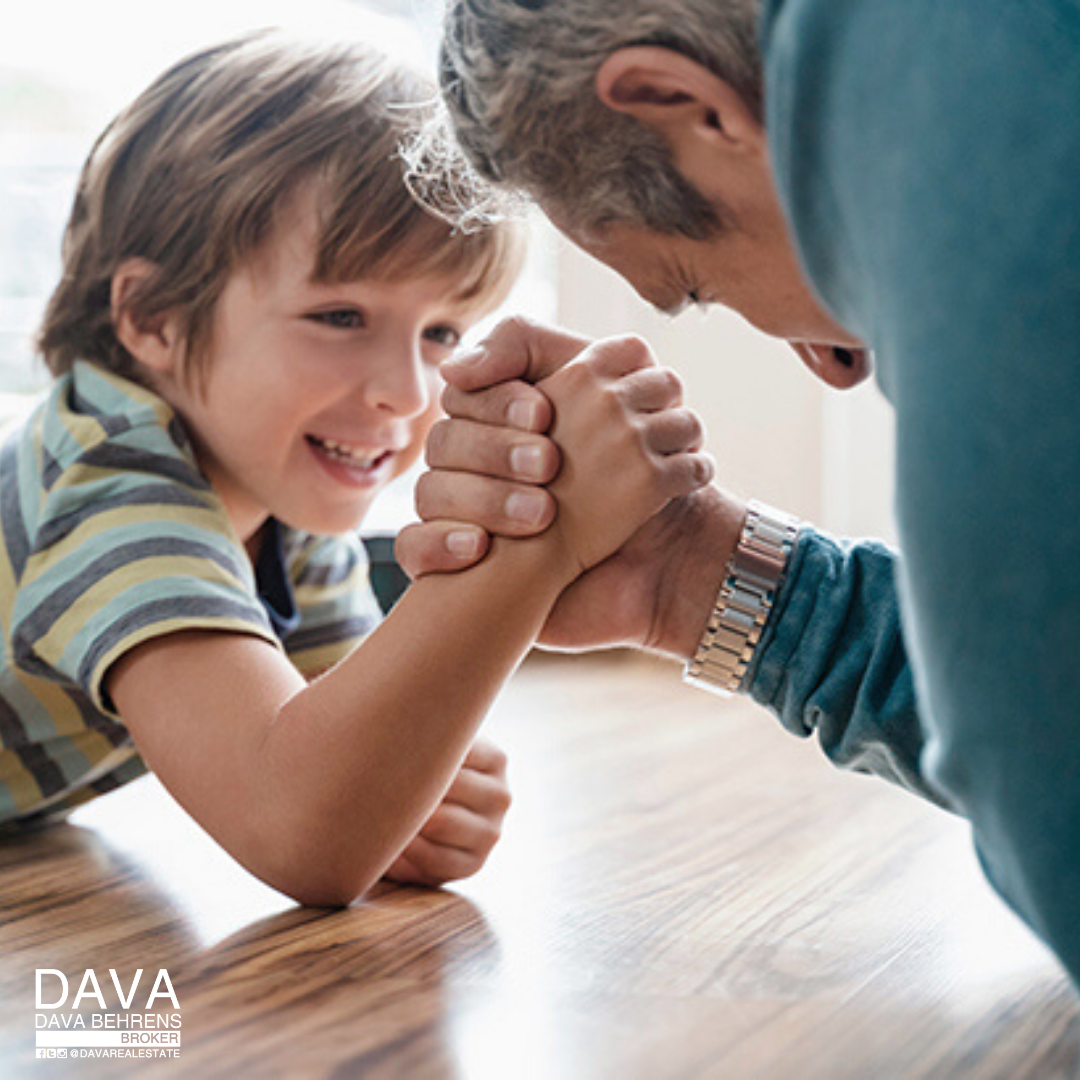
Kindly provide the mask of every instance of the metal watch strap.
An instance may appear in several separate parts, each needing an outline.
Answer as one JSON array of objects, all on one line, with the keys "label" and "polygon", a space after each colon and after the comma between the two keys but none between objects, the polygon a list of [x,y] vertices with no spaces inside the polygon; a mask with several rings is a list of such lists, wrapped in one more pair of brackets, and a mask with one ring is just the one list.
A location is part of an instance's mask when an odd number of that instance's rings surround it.
[{"label": "metal watch strap", "polygon": [[740,688],[759,641],[799,532],[797,518],[752,500],[739,541],[728,565],[716,602],[694,656],[685,669],[685,682],[722,695],[734,693]]}]

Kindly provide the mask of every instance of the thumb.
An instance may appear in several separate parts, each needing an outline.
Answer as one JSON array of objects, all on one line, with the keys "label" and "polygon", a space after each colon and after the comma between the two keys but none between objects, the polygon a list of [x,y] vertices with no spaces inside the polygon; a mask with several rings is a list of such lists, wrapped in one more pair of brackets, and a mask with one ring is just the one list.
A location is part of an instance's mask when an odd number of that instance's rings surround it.
[{"label": "thumb", "polygon": [[522,317],[513,317],[498,324],[480,344],[453,357],[441,365],[441,374],[449,384],[463,391],[483,389],[508,381],[518,379],[534,383],[562,368],[590,344],[590,340],[561,329],[542,325]]}]

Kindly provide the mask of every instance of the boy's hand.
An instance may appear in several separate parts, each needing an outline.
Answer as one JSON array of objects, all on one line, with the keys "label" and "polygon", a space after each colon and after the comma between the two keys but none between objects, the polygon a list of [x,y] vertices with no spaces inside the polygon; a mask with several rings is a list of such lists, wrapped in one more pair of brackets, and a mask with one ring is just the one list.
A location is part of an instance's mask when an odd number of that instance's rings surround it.
[{"label": "boy's hand", "polygon": [[550,402],[555,415],[550,433],[563,458],[559,474],[549,487],[559,509],[549,535],[565,548],[574,577],[593,568],[624,545],[636,531],[670,501],[707,485],[714,475],[713,459],[701,451],[705,431],[696,413],[682,406],[682,389],[677,374],[658,365],[649,348],[641,339],[631,337],[600,340],[537,385]]},{"label": "boy's hand", "polygon": [[500,837],[502,822],[510,805],[511,798],[506,776],[507,759],[503,751],[489,741],[480,738],[474,742],[460,770],[439,806],[383,876],[397,883],[437,887],[453,880],[469,877],[479,871]]}]

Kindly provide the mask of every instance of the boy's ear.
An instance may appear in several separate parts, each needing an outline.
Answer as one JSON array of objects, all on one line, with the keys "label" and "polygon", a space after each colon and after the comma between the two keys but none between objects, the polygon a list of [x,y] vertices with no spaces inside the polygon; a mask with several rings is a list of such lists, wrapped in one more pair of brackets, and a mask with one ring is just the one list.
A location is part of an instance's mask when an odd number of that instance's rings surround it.
[{"label": "boy's ear", "polygon": [[144,259],[132,258],[122,263],[113,274],[111,285],[111,316],[116,337],[133,358],[153,371],[166,374],[175,372],[180,359],[179,337],[174,317],[168,312],[145,318],[138,314],[132,302],[142,284],[156,271],[155,265]]},{"label": "boy's ear", "polygon": [[614,51],[602,64],[595,78],[595,90],[602,103],[614,111],[627,114],[663,137],[679,162],[692,162],[719,155],[729,160],[733,155],[761,155],[767,150],[764,128],[736,89],[702,65],[675,50],[657,46],[634,46]]}]

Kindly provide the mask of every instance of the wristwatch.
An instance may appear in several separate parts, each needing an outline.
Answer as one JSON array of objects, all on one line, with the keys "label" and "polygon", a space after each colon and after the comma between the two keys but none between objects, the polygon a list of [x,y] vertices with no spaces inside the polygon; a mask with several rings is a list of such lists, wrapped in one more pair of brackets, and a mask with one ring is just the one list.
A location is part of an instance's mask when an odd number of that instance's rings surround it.
[{"label": "wristwatch", "polygon": [[798,519],[755,500],[749,503],[747,518],[735,550],[727,566],[716,602],[694,656],[685,669],[684,680],[690,684],[726,697],[739,690],[754,654],[799,533]]}]

